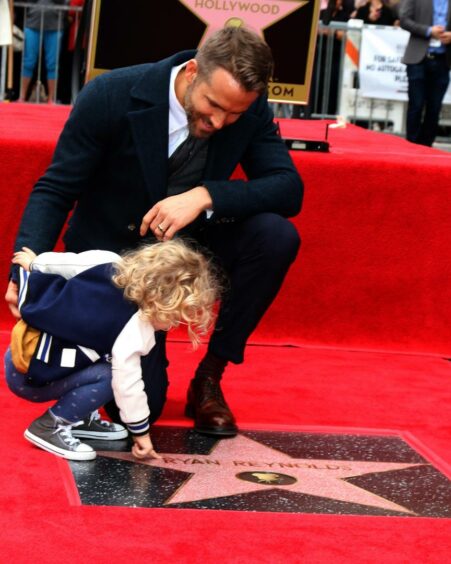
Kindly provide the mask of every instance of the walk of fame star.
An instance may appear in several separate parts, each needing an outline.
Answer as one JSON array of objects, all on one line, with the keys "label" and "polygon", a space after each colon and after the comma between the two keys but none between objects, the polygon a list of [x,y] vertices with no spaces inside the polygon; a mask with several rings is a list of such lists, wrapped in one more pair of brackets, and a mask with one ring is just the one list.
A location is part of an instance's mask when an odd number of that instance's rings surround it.
[{"label": "walk of fame star", "polygon": [[275,0],[259,1],[209,0],[178,0],[183,4],[208,26],[203,37],[201,43],[213,33],[217,30],[228,25],[235,26],[245,25],[250,28],[252,28],[258,33],[262,34],[263,30],[273,24],[299,9],[303,7],[310,0]]},{"label": "walk of fame star", "polygon": [[223,440],[199,434],[186,427],[155,426],[152,431],[153,442],[163,459],[141,461],[134,459],[130,453],[131,441],[113,441],[107,445],[101,441],[91,441],[99,456],[91,463],[69,462],[76,483],[81,503],[89,505],[106,505],[136,507],[184,508],[220,510],[362,515],[394,515],[408,517],[424,516],[446,518],[451,517],[451,481],[398,435],[367,435],[243,430],[236,438]]},{"label": "walk of fame star", "polygon": [[[239,434],[233,439],[218,441],[212,450],[208,455],[181,455],[170,453],[161,453],[162,459],[137,460],[129,453],[99,451],[99,455],[151,466],[181,471],[187,474],[186,482],[164,503],[168,505],[231,496],[265,489],[269,487],[359,504],[405,513],[411,513],[408,509],[347,482],[343,479],[371,473],[387,472],[417,466],[419,464],[364,462],[329,460],[296,459]],[[287,473],[290,480],[282,481]]]}]

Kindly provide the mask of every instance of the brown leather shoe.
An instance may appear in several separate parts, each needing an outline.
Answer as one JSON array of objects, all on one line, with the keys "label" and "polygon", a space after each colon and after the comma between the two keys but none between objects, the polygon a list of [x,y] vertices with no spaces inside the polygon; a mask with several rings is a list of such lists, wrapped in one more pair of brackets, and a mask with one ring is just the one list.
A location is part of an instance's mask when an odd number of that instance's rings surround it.
[{"label": "brown leather shoe", "polygon": [[187,397],[187,404],[185,410],[185,415],[194,419],[194,429],[198,432],[203,434],[226,437],[232,437],[236,435],[238,431],[234,417],[224,398],[220,385],[220,380],[211,376],[205,376],[201,378],[193,378],[189,387]]}]

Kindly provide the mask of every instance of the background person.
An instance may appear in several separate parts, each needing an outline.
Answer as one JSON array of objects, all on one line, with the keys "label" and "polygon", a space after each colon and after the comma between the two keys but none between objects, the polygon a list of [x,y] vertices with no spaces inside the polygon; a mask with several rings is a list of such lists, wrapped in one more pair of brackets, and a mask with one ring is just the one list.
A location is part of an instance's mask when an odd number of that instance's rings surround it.
[{"label": "background person", "polygon": [[396,16],[389,4],[384,0],[369,0],[364,4],[359,6],[352,17],[355,19],[363,20],[364,24],[383,25],[390,26],[395,24],[397,20]]},{"label": "background person", "polygon": [[26,12],[25,27],[25,34],[21,89],[19,101],[27,101],[29,94],[29,90],[40,54],[41,42],[43,47],[47,80],[47,88],[48,102],[54,102],[56,98],[56,89],[57,67],[66,16],[65,12],[44,8],[50,5],[66,5],[69,0],[29,0],[40,7],[29,8]]},{"label": "background person", "polygon": [[402,61],[407,65],[408,89],[408,102],[406,126],[406,139],[412,142],[428,146],[432,146],[436,136],[443,99],[446,93],[449,83],[449,72],[451,65],[451,5],[450,0],[403,0],[400,5],[400,26],[411,33]]}]

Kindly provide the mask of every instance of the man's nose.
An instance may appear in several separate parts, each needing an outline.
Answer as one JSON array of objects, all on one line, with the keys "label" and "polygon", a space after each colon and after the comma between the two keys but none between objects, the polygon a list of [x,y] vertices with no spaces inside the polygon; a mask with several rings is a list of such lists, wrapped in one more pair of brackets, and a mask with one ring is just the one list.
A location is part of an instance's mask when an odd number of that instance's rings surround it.
[{"label": "man's nose", "polygon": [[227,116],[225,112],[224,112],[218,111],[220,112],[215,112],[211,117],[210,115],[210,120],[212,124],[215,129],[221,129],[225,124]]}]

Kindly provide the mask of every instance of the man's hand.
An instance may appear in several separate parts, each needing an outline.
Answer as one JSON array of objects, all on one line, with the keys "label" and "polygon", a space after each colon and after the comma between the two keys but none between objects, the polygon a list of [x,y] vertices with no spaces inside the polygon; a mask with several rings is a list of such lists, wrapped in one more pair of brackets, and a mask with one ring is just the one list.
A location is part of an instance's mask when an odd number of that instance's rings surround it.
[{"label": "man's hand", "polygon": [[14,281],[10,280],[7,289],[5,296],[5,299],[12,314],[18,321],[21,317],[18,307],[18,289],[17,285]]},{"label": "man's hand", "polygon": [[163,241],[171,240],[177,232],[185,227],[196,219],[201,212],[212,208],[212,199],[207,189],[202,186],[198,186],[184,193],[163,199],[150,209],[143,218],[140,228],[140,233],[143,237],[150,229],[154,234],[158,240]]},{"label": "man's hand", "polygon": [[441,35],[445,32],[445,28],[443,26],[439,25],[434,25],[436,26],[432,26],[431,31],[431,37],[435,39],[441,39]]},{"label": "man's hand", "polygon": [[133,456],[138,459],[152,458],[159,459],[163,458],[154,450],[149,434],[139,436],[133,436],[134,444],[131,451]]},{"label": "man's hand", "polygon": [[443,45],[446,45],[451,44],[451,31],[444,31],[439,37],[440,40]]}]

